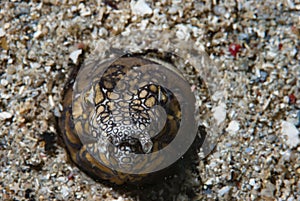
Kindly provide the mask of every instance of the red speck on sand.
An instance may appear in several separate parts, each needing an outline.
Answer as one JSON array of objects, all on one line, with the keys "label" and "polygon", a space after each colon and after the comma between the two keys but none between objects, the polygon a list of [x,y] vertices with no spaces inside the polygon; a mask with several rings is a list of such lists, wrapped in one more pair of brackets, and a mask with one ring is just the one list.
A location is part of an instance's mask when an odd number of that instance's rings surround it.
[{"label": "red speck on sand", "polygon": [[289,103],[291,104],[295,104],[297,100],[297,99],[294,94],[291,94],[287,97],[289,97]]},{"label": "red speck on sand", "polygon": [[232,56],[236,57],[237,54],[241,48],[241,45],[237,44],[230,44],[229,48],[229,52],[230,52]]}]

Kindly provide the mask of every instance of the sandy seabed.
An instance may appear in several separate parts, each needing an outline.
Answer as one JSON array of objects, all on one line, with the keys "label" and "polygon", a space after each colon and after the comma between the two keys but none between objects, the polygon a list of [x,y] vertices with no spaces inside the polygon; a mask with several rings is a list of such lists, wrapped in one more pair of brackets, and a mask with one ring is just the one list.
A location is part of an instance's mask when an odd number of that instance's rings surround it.
[{"label": "sandy seabed", "polygon": [[[91,1],[87,2],[74,0],[15,1],[3,1],[0,6],[0,200],[179,200],[287,200],[291,201],[300,199],[300,140],[299,136],[300,112],[300,2],[296,0],[267,0],[189,1],[181,2],[177,0],[149,1]],[[165,188],[148,190],[145,197],[110,187],[100,182],[95,182],[68,161],[64,148],[57,143],[58,135],[55,119],[61,115],[61,93],[70,73],[80,58],[84,59],[95,46],[96,42],[132,29],[152,29],[173,31],[182,41],[187,38],[198,43],[218,67],[218,79],[223,82],[222,96],[226,96],[226,102],[215,114],[226,114],[224,121],[225,126],[214,151],[197,165],[198,173],[193,172],[181,187],[176,189]]]}]

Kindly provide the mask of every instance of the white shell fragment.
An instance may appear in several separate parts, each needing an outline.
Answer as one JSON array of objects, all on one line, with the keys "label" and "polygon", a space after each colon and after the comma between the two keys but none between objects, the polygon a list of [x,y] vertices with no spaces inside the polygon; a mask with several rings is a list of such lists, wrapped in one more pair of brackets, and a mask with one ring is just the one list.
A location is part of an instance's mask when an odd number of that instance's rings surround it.
[{"label": "white shell fragment", "polygon": [[40,37],[43,33],[41,30],[37,30],[33,35],[34,38],[36,38]]},{"label": "white shell fragment", "polygon": [[6,33],[5,32],[1,27],[0,30],[0,37],[6,36],[5,35]]},{"label": "white shell fragment", "polygon": [[240,125],[238,121],[232,120],[234,121],[231,121],[226,129],[226,131],[232,134],[236,134],[240,128]]},{"label": "white shell fragment", "polygon": [[228,193],[230,191],[231,187],[229,186],[225,186],[218,191],[218,196],[222,197]]},{"label": "white shell fragment", "polygon": [[187,26],[180,24],[175,27],[179,30],[176,31],[176,35],[180,40],[184,40],[188,38],[189,38],[189,30]]},{"label": "white shell fragment", "polygon": [[0,120],[4,120],[12,118],[12,114],[8,112],[4,111],[5,112],[0,112]]},{"label": "white shell fragment", "polygon": [[70,55],[71,56],[69,56],[71,60],[72,60],[74,64],[77,64],[78,58],[81,53],[82,55],[82,49],[78,49],[80,50],[73,51]]},{"label": "white shell fragment", "polygon": [[261,194],[263,197],[272,198],[274,197],[274,192],[276,188],[275,187],[272,183],[268,182],[265,188],[263,190],[262,188]]},{"label": "white shell fragment", "polygon": [[291,148],[297,147],[300,142],[299,131],[295,126],[295,125],[291,123],[286,121],[282,121],[281,126],[281,133],[286,136],[287,136],[286,144]]},{"label": "white shell fragment", "polygon": [[152,14],[152,10],[147,3],[143,0],[138,0],[137,2],[133,0],[130,3],[131,10],[134,15],[144,16],[144,15],[148,14]]},{"label": "white shell fragment", "polygon": [[220,105],[214,108],[213,109],[213,113],[214,111],[213,115],[217,122],[217,124],[219,124],[223,122],[225,120],[226,116],[226,105],[223,103],[220,104]]}]

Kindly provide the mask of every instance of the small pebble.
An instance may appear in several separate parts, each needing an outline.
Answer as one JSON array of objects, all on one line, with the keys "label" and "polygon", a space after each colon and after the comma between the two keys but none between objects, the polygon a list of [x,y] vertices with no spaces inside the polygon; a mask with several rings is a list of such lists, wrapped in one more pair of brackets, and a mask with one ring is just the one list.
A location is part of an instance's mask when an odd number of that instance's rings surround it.
[{"label": "small pebble", "polygon": [[222,6],[214,6],[213,10],[216,15],[225,15],[226,11],[226,9]]},{"label": "small pebble", "polygon": [[286,136],[287,136],[287,140],[285,141],[287,145],[291,148],[297,147],[300,142],[299,131],[294,124],[291,123],[286,121],[282,121],[281,126],[281,133]]},{"label": "small pebble", "polygon": [[241,41],[245,40],[248,44],[249,42],[249,34],[245,33],[241,33],[238,35],[238,39]]},{"label": "small pebble", "polygon": [[130,6],[133,13],[135,15],[143,16],[147,14],[152,14],[152,10],[147,3],[143,0],[139,0],[137,1],[133,0],[130,2]]},{"label": "small pebble", "polygon": [[284,96],[283,99],[284,104],[285,103],[289,103],[290,101],[289,96]]},{"label": "small pebble", "polygon": [[79,55],[83,54],[82,53],[82,49],[78,49],[78,50],[72,52],[69,57],[70,57],[70,59],[74,62],[72,63],[77,64]]},{"label": "small pebble", "polygon": [[33,34],[34,39],[35,38],[38,38],[44,33],[40,30],[39,30],[37,31]]},{"label": "small pebble", "polygon": [[113,201],[125,201],[125,199],[121,197],[118,197],[118,199],[114,199]]},{"label": "small pebble", "polygon": [[266,185],[266,186],[263,190],[262,188],[261,195],[262,197],[271,198],[275,197],[274,196],[274,192],[276,188],[275,187],[272,183],[268,182]]},{"label": "small pebble", "polygon": [[0,37],[1,37],[5,36],[6,32],[1,28],[0,29]]},{"label": "small pebble", "polygon": [[8,81],[5,79],[1,79],[0,82],[1,85],[5,87],[6,86],[8,85]]},{"label": "small pebble", "polygon": [[175,27],[179,28],[178,29],[176,33],[176,35],[180,40],[184,40],[188,39],[190,34],[189,35],[189,31],[187,27],[188,26],[182,25],[181,24]]},{"label": "small pebble", "polygon": [[205,185],[209,185],[208,186],[213,184],[214,183],[214,179],[212,178],[210,179],[208,179],[205,183]]},{"label": "small pebble", "polygon": [[66,199],[64,200],[68,199],[68,197],[70,193],[70,189],[68,187],[64,186],[61,187],[61,191],[63,198],[64,199]]},{"label": "small pebble", "polygon": [[299,127],[300,127],[300,109],[297,114],[297,122],[296,126]]},{"label": "small pebble", "polygon": [[234,121],[231,121],[226,129],[226,131],[232,134],[236,134],[239,130],[240,129],[240,125],[238,121],[232,120]]},{"label": "small pebble", "polygon": [[230,191],[231,187],[229,186],[225,186],[221,188],[218,192],[218,196],[222,197],[228,193]]},{"label": "small pebble", "polygon": [[245,151],[245,152],[249,154],[250,153],[254,150],[253,149],[252,147],[247,147]]},{"label": "small pebble", "polygon": [[226,105],[222,103],[223,104],[221,104],[213,109],[213,113],[214,111],[213,115],[217,122],[217,124],[219,124],[221,123],[225,120],[226,116]]},{"label": "small pebble", "polygon": [[249,180],[249,184],[252,186],[254,186],[256,183],[254,178],[252,178]]},{"label": "small pebble", "polygon": [[12,118],[13,115],[11,113],[7,112],[3,111],[5,112],[0,112],[0,120],[4,120]]},{"label": "small pebble", "polygon": [[260,73],[259,76],[261,82],[265,82],[268,76],[268,73],[266,71],[260,70],[259,73]]},{"label": "small pebble", "polygon": [[282,154],[282,159],[285,161],[289,162],[290,160],[291,155],[291,151],[289,150],[288,150],[283,153]]}]

